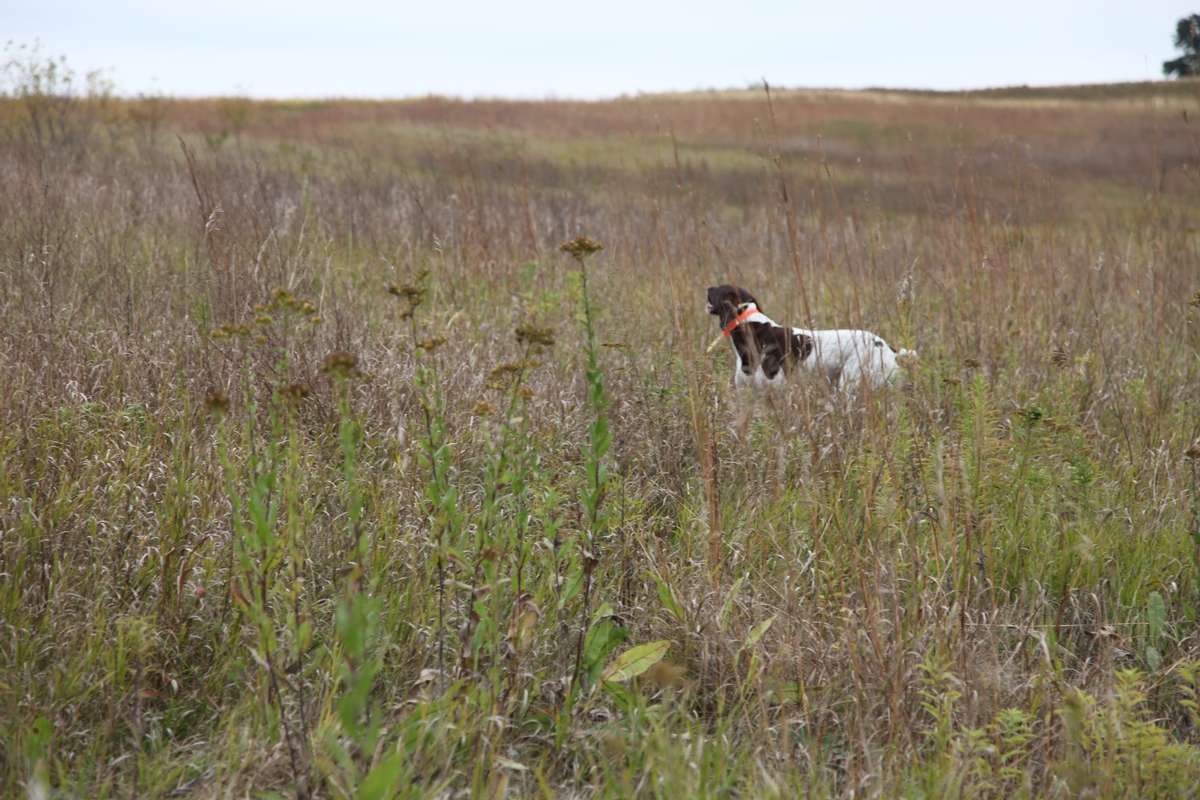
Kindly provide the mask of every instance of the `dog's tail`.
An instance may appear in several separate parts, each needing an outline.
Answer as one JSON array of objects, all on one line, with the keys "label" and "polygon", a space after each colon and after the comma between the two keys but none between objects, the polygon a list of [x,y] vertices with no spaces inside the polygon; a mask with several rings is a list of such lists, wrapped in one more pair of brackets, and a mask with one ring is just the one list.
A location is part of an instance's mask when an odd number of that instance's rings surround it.
[{"label": "dog's tail", "polygon": [[902,348],[894,354],[896,361],[903,368],[908,369],[916,365],[919,360],[918,351]]}]

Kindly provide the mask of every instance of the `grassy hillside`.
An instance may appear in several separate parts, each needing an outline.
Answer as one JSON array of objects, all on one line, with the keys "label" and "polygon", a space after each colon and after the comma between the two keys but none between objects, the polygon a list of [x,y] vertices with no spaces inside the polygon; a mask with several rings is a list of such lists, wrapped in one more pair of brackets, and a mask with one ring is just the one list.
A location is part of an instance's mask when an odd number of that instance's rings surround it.
[{"label": "grassy hillside", "polygon": [[[1170,104],[1087,88],[1088,102],[1009,102],[1019,95],[870,92],[720,92],[576,102],[133,100],[9,92],[0,119],[0,795],[81,797],[706,797],[711,796],[1190,797],[1200,788],[1200,495],[1200,180],[1196,98],[1172,83]],[[749,287],[778,321],[868,328],[922,355],[906,384],[849,402],[803,381],[770,401],[734,396],[728,349],[705,351],[717,328],[703,308],[705,286],[726,280]],[[604,245],[596,254],[559,248],[581,235]]]}]

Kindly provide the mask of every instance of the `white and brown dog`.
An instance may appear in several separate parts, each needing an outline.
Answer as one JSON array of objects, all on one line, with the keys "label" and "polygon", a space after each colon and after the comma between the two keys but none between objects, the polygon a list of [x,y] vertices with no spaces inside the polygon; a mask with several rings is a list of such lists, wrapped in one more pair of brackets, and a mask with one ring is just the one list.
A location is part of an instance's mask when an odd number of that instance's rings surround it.
[{"label": "white and brown dog", "polygon": [[780,326],[763,313],[756,299],[747,291],[737,286],[721,285],[707,289],[707,312],[719,317],[723,337],[730,339],[736,356],[735,386],[763,387],[782,384],[788,374],[800,369],[824,376],[832,385],[851,393],[862,384],[876,389],[892,381],[906,364],[916,360],[916,352],[907,349],[895,350],[880,337],[866,330],[810,330]]}]

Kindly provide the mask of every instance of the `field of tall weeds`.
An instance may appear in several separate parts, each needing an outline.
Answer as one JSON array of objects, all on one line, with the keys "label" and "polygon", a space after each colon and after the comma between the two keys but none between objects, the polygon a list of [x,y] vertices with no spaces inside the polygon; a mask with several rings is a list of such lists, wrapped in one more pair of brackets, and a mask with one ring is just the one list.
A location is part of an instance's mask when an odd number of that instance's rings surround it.
[{"label": "field of tall weeds", "polygon": [[[747,91],[570,102],[416,100],[400,102],[118,99],[59,65],[13,62],[0,113],[0,795],[39,797],[1190,797],[1200,789],[1200,211],[1200,92],[1181,84],[1066,96]],[[718,328],[704,312],[704,287],[726,281],[750,288],[773,319],[813,327],[866,327],[922,355],[901,385],[849,399],[802,378],[769,398],[734,393],[729,349],[705,350]]]}]

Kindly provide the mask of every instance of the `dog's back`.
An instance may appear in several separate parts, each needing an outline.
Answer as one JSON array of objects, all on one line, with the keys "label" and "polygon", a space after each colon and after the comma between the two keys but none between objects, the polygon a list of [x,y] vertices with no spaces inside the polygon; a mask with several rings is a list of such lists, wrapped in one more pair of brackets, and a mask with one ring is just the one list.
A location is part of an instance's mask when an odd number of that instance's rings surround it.
[{"label": "dog's back", "polygon": [[731,340],[736,358],[735,385],[767,386],[782,384],[786,372],[796,369],[820,373],[832,384],[846,391],[853,391],[862,383],[878,388],[894,380],[905,366],[916,361],[916,351],[894,349],[882,338],[867,330],[845,329],[813,330],[781,327],[763,313],[752,294],[739,287],[727,284],[708,288],[707,293],[707,311],[720,319],[723,336]]},{"label": "dog's back", "polygon": [[807,330],[796,328],[796,333],[810,337],[814,343],[810,367],[822,374],[832,383],[846,390],[853,390],[862,382],[876,389],[894,380],[906,363],[912,363],[916,356],[914,351],[903,349],[896,351],[883,339],[870,331],[858,329]]}]

